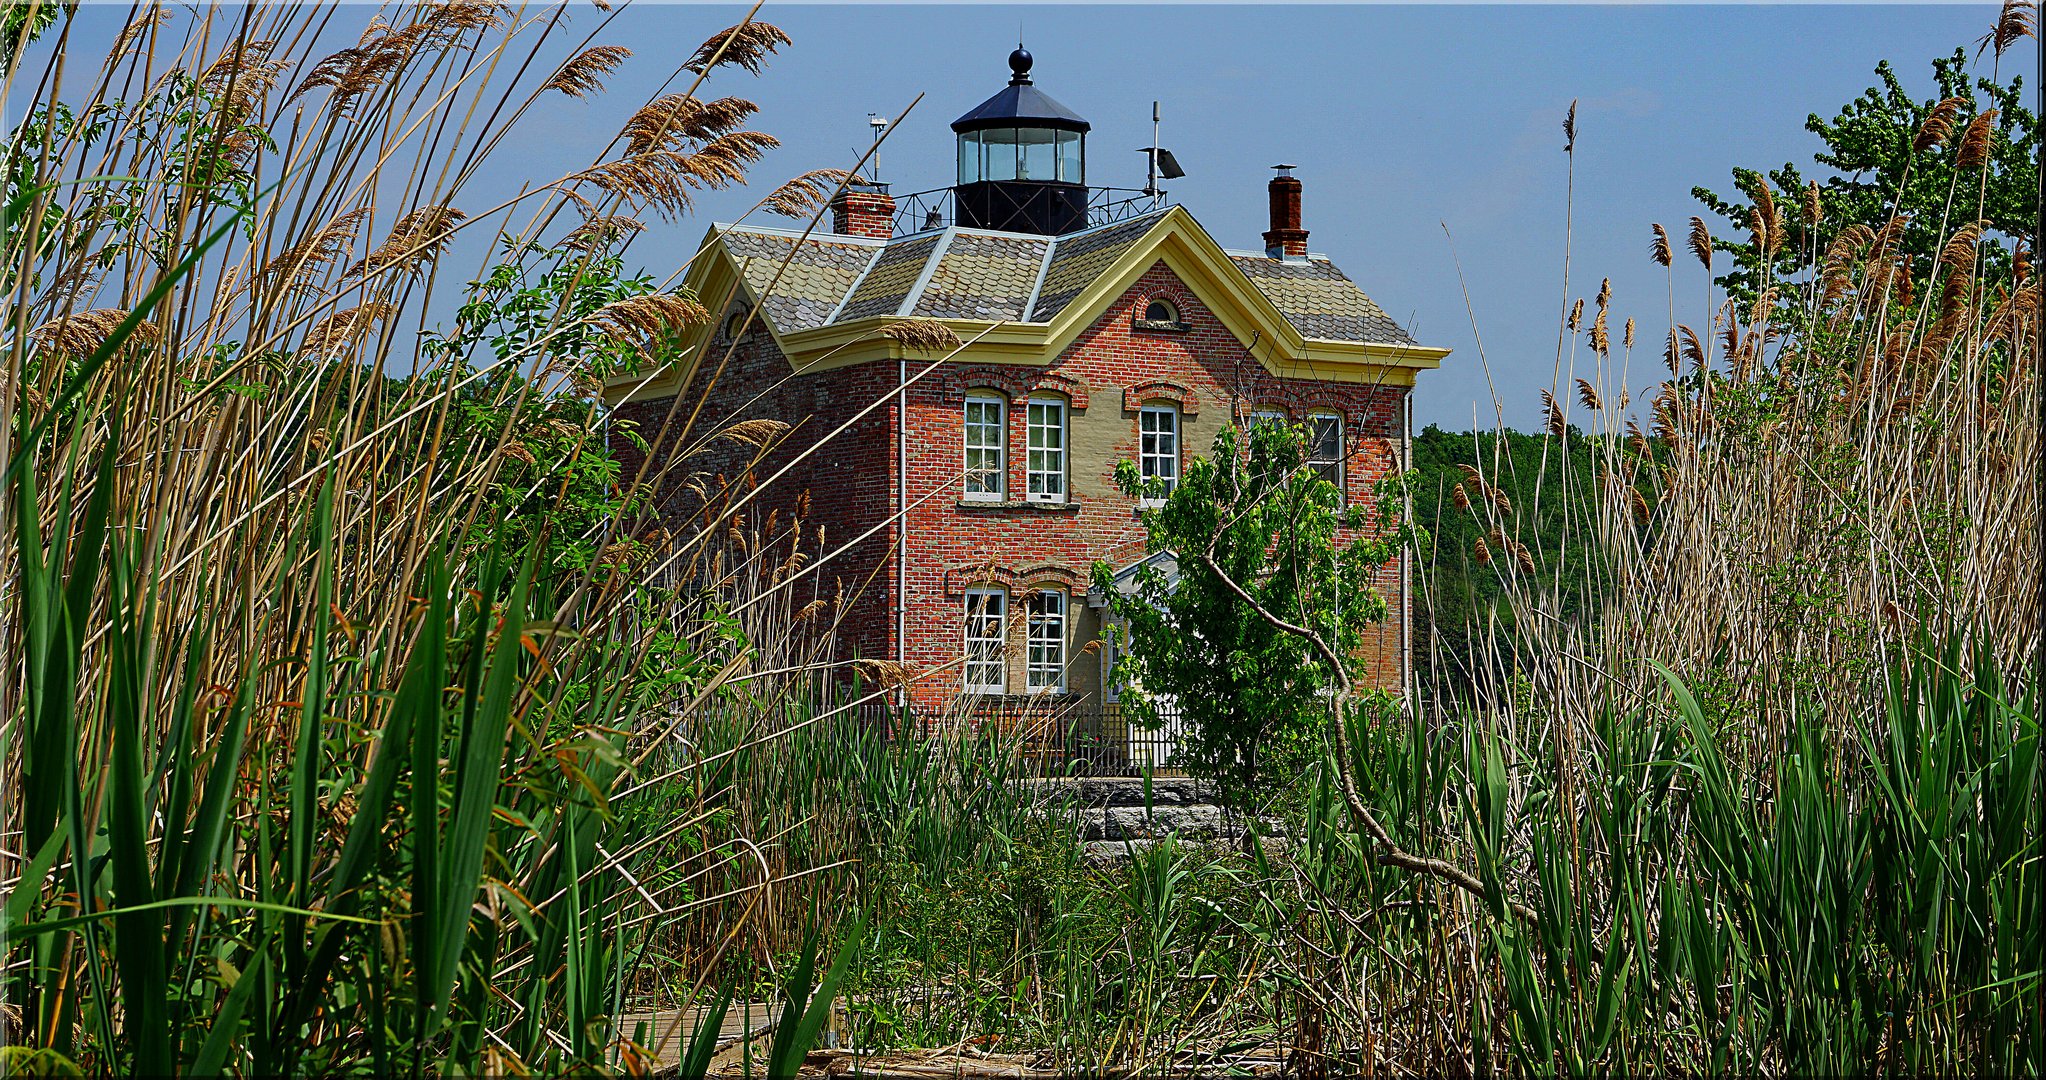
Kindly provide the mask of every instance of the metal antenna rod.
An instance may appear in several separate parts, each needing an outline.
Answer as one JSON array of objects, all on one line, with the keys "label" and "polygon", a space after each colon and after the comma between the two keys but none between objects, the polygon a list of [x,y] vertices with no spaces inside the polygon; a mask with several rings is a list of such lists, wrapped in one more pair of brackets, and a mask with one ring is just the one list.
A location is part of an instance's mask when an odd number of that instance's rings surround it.
[{"label": "metal antenna rod", "polygon": [[1158,158],[1160,111],[1158,101],[1154,100],[1153,107],[1153,135],[1152,144],[1147,155],[1148,165],[1146,194],[1154,196],[1158,195]]},{"label": "metal antenna rod", "polygon": [[887,126],[889,121],[874,113],[868,113],[868,122],[872,130],[875,144],[869,160],[871,177],[874,182],[879,183],[879,172],[878,168],[879,154],[878,145]]}]

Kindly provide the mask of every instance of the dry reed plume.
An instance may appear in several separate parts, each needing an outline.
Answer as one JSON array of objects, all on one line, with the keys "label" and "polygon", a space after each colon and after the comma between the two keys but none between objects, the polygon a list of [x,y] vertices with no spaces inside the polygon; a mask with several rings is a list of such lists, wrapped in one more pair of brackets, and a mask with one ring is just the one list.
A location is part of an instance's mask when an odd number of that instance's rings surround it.
[{"label": "dry reed plume", "polygon": [[[384,1052],[360,1011],[369,997],[463,972],[452,1002],[402,1019],[419,1052],[477,1072],[554,1069],[630,1056],[594,998],[623,985],[617,958],[592,960],[595,983],[572,989],[557,964],[597,939],[547,937],[571,909],[603,926],[693,933],[702,972],[753,908],[712,908],[724,889],[755,898],[774,884],[702,843],[665,854],[674,882],[647,888],[631,862],[561,836],[562,818],[533,817],[522,841],[455,805],[425,805],[408,824],[358,836],[357,808],[376,799],[411,668],[435,648],[504,651],[463,604],[529,621],[508,650],[528,665],[496,706],[516,716],[482,805],[518,806],[525,786],[623,799],[653,779],[609,770],[595,749],[617,739],[656,743],[743,679],[766,697],[814,686],[807,672],[832,634],[829,599],[793,581],[826,540],[794,520],[733,546],[714,506],[691,561],[651,558],[678,540],[633,518],[578,518],[567,464],[599,438],[590,403],[551,378],[593,393],[604,362],[692,363],[675,351],[679,332],[711,318],[700,299],[675,290],[625,296],[589,312],[563,301],[505,355],[426,307],[465,293],[450,264],[466,238],[564,254],[565,282],[604,274],[642,227],[619,203],[684,214],[692,191],[742,184],[775,139],[740,126],[757,108],[739,98],[698,99],[701,80],[619,116],[621,142],[573,175],[530,177],[519,198],[489,207],[468,184],[525,117],[559,94],[596,102],[631,50],[586,40],[562,62],[552,15],[496,3],[386,7],[349,45],[321,54],[330,10],[297,6],[135,10],[98,69],[51,46],[10,42],[9,92],[37,94],[7,146],[27,211],[7,220],[7,427],[0,447],[11,468],[5,532],[46,541],[0,554],[0,649],[13,672],[46,646],[15,631],[47,614],[15,585],[47,569],[67,575],[74,668],[0,690],[9,759],[0,796],[13,823],[66,788],[81,792],[77,813],[98,813],[133,732],[156,772],[150,815],[107,826],[120,842],[218,804],[229,844],[150,948],[240,965],[277,995],[246,1013],[218,978],[175,972],[168,1014],[120,990],[147,984],[127,961],[148,928],[52,931],[60,951],[33,959],[9,939],[5,1039],[57,1047],[95,1069],[349,1070]],[[488,837],[491,864],[469,893],[418,894],[410,877],[377,894],[323,894],[365,852],[408,853],[424,831]],[[0,871],[30,921],[134,902],[134,878],[113,886],[68,852],[32,869],[13,832]],[[485,582],[503,531],[522,529],[544,550],[588,550],[589,560],[542,568],[536,591],[434,595],[435,578]],[[360,941],[334,956],[354,910],[411,911],[444,906],[456,944],[446,960],[415,951],[414,919],[386,923],[386,984],[354,966],[377,949]],[[788,36],[750,18],[694,50],[688,72],[758,71]],[[22,775],[23,731],[48,739],[74,684],[75,776]],[[757,456],[785,430],[771,421],[691,433],[686,415],[644,437],[692,447],[717,438]],[[638,686],[686,650],[729,671],[668,697]],[[631,505],[656,483],[691,484],[686,454],[643,476],[622,474],[607,497]],[[813,213],[843,173],[818,170],[791,182],[772,209]],[[742,658],[702,629],[708,604],[723,604],[753,644]],[[263,937],[240,913],[258,901],[292,911],[276,934],[309,933],[333,944]],[[105,556],[74,525],[89,500],[109,523]],[[675,803],[668,835],[706,840],[693,803]],[[141,859],[169,858],[176,834],[148,834]],[[128,686],[131,643],[147,641],[147,674]],[[500,943],[478,953],[465,940],[470,917]],[[569,672],[600,673],[597,699],[570,685]],[[684,928],[690,914],[726,919],[714,932]],[[554,851],[588,858],[563,881]],[[430,607],[457,636],[438,646]],[[511,610],[513,596],[530,596],[547,611]]]}]

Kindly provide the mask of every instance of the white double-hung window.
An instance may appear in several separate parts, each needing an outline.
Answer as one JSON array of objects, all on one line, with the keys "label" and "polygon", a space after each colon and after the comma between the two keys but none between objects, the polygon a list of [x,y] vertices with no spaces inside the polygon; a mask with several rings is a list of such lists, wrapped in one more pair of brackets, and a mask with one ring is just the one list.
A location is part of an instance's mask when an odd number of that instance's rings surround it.
[{"label": "white double-hung window", "polygon": [[1001,501],[1005,493],[1006,456],[1005,451],[1006,417],[1006,400],[999,395],[976,393],[966,397],[964,411],[964,498],[973,501]]},{"label": "white double-hung window", "polygon": [[1058,398],[1032,397],[1027,403],[1027,500],[1038,502],[1065,502],[1067,488],[1067,402]]},{"label": "white double-hung window", "polygon": [[1026,676],[1028,690],[1033,692],[1062,690],[1065,663],[1066,615],[1065,593],[1054,589],[1044,589],[1031,594],[1027,628],[1027,653]]},{"label": "white double-hung window", "polygon": [[1344,446],[1342,417],[1333,413],[1315,413],[1310,416],[1308,427],[1309,443],[1307,455],[1307,466],[1342,492],[1344,485],[1343,470]]},{"label": "white double-hung window", "polygon": [[1139,466],[1148,490],[1153,487],[1149,482],[1155,480],[1161,481],[1154,495],[1147,492],[1144,504],[1157,506],[1175,485],[1179,475],[1179,413],[1175,407],[1168,405],[1147,405],[1142,407],[1139,417],[1140,427]]},{"label": "white double-hung window", "polygon": [[1006,616],[1006,593],[998,588],[971,588],[965,592],[964,661],[964,690],[969,693],[1006,694],[1005,660]]}]

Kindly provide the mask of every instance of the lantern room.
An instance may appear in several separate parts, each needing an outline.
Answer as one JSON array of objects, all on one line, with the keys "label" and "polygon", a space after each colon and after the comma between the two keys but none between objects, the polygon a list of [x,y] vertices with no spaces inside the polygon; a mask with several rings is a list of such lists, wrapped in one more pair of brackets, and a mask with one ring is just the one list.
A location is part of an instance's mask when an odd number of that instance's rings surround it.
[{"label": "lantern room", "polygon": [[1013,75],[1007,87],[951,124],[958,137],[958,173],[954,192],[957,223],[968,227],[1049,235],[1061,234],[1086,227],[1088,195],[1085,178],[1085,138],[1091,124],[1031,84],[1031,54],[1019,47],[1008,58]]}]

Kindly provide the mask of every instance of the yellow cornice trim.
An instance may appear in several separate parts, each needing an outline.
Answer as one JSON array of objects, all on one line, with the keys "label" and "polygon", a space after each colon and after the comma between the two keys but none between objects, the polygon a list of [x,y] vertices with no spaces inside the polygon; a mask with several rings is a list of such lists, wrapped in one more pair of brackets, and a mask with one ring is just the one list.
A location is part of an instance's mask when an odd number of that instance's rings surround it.
[{"label": "yellow cornice trim", "polygon": [[[1228,330],[1272,373],[1280,377],[1411,387],[1418,371],[1436,368],[1451,349],[1305,338],[1231,260],[1228,255],[1182,206],[1174,206],[1135,244],[1066,305],[1049,324],[966,319],[936,319],[964,341],[979,338],[952,357],[952,362],[1049,366],[1099,317],[1101,307],[1128,290],[1154,263],[1162,262],[1211,309]],[[763,315],[761,319],[796,373],[822,372],[879,360],[931,361],[938,358],[879,336],[877,331],[900,318],[890,314],[786,333]],[[723,232],[713,227],[704,237],[687,280],[700,296],[720,295],[734,284],[749,303],[756,301],[729,248],[718,242]],[[683,371],[673,370],[651,376],[617,377],[606,382],[603,395],[608,402],[665,397],[679,391]],[[715,327],[715,320],[691,345],[700,348]],[[708,259],[700,254],[714,245],[718,250]]]},{"label": "yellow cornice trim", "polygon": [[[700,242],[683,283],[707,306],[713,302],[722,302],[728,290],[736,289],[735,295],[750,304],[754,299],[728,249],[717,243],[722,231],[713,226]],[[613,407],[631,401],[656,399],[672,396],[680,392],[687,365],[669,365],[655,373],[612,376],[604,381],[600,396],[606,404]],[[701,357],[722,319],[721,310],[713,313],[709,322],[691,331],[679,352],[682,357]],[[773,331],[770,320],[763,314],[756,320]],[[714,246],[718,249],[708,258],[704,254]]]}]

